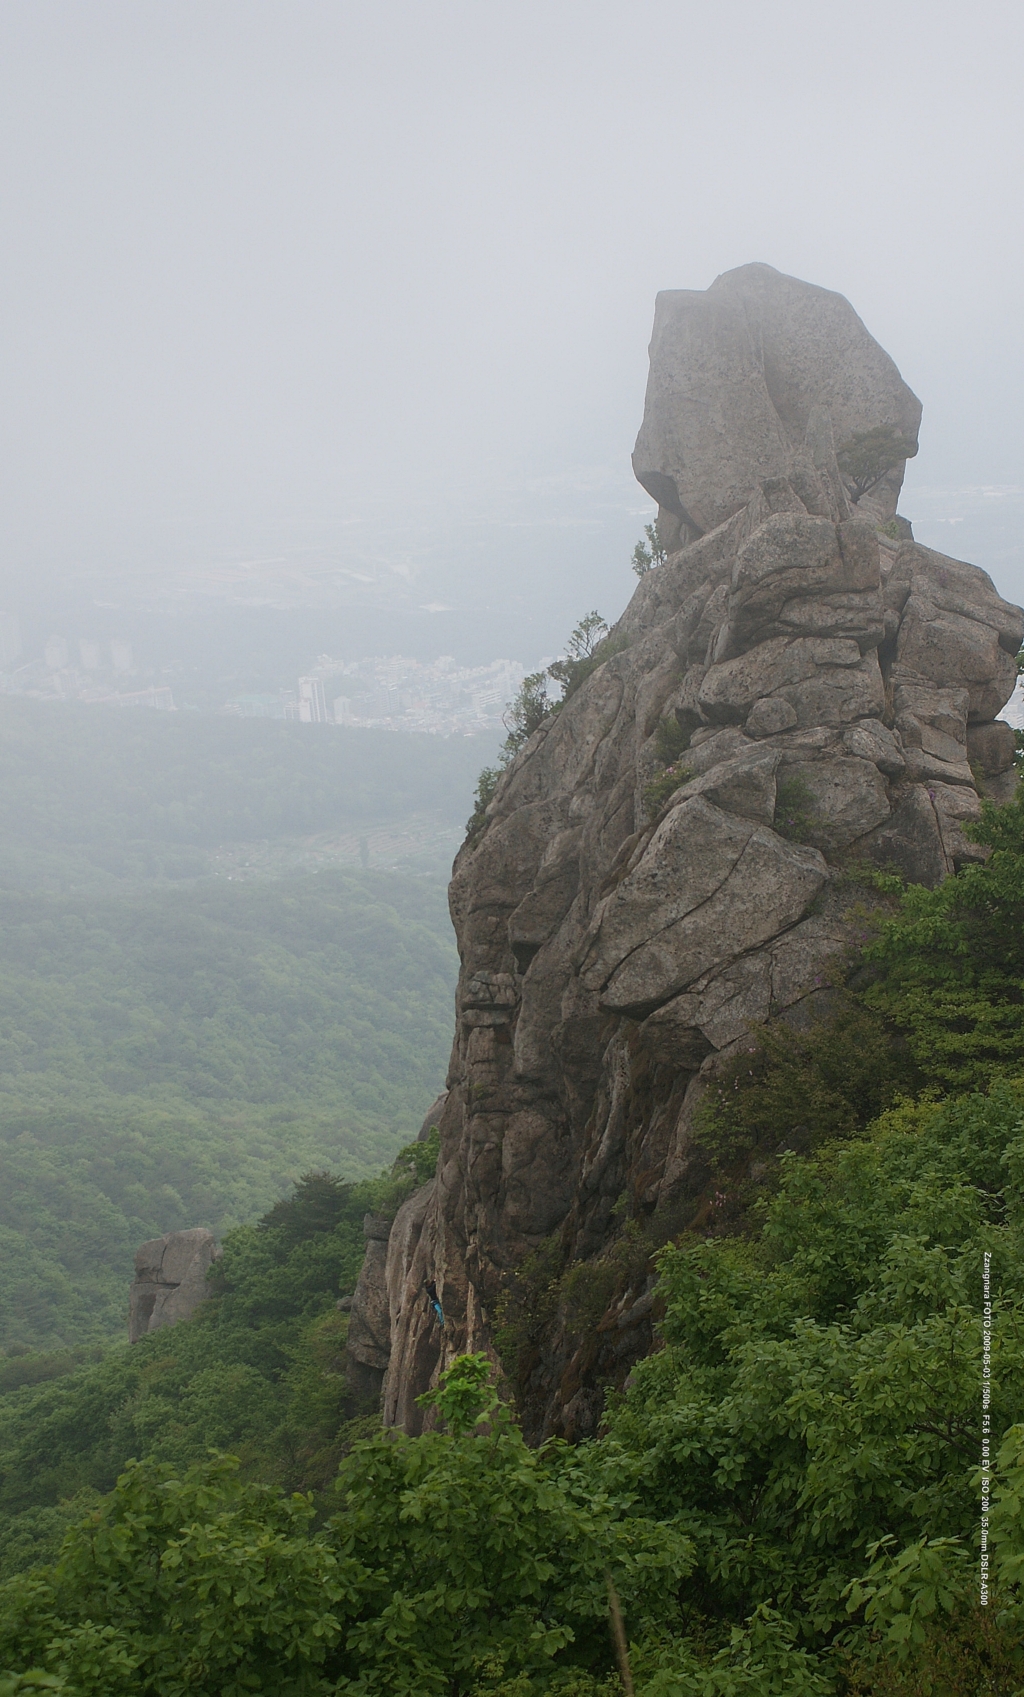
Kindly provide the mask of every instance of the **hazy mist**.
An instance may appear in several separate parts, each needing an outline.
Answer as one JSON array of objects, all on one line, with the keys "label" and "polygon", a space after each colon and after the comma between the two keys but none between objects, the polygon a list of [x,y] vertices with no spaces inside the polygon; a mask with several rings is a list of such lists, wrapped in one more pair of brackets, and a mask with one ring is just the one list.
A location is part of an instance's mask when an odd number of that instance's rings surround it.
[{"label": "hazy mist", "polygon": [[484,647],[504,636],[551,652],[569,619],[595,603],[616,615],[633,587],[627,558],[650,504],[629,475],[629,453],[641,418],[653,300],[658,288],[706,287],[718,272],[754,259],[845,293],[925,403],[922,445],[902,503],[923,537],[985,563],[1007,593],[1024,594],[1024,343],[1021,308],[1022,16],[1004,3],[729,3],[380,0],[372,7],[328,0],[10,1],[0,6],[3,273],[0,563],[4,597],[45,619],[69,598],[157,594],[173,584],[185,604],[215,592],[204,572],[254,559],[251,603],[293,605],[295,561],[309,564],[300,603],[419,614],[423,648],[456,642],[463,612]]}]

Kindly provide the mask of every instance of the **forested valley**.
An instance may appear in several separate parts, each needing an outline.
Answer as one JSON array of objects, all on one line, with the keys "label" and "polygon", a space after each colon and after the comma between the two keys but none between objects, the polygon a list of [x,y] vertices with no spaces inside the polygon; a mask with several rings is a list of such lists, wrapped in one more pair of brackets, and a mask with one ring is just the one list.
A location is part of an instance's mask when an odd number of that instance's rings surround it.
[{"label": "forested valley", "polygon": [[[123,1336],[126,1288],[137,1244],[166,1231],[202,1224],[218,1232],[261,1214],[306,1170],[331,1169],[355,1180],[373,1177],[416,1132],[447,1065],[456,958],[445,896],[449,854],[416,856],[417,837],[457,835],[482,753],[470,739],[442,739],[187,714],[116,712],[3,698],[0,702],[0,1323],[0,1382],[27,1381]],[[340,832],[362,836],[389,827],[407,830],[414,851],[380,868],[331,858]]]},{"label": "forested valley", "polygon": [[[512,1392],[536,1314],[571,1284],[582,1314],[606,1267],[556,1269],[540,1255],[510,1280],[498,1338],[501,1373],[481,1354],[461,1357],[428,1395],[434,1426],[418,1439],[381,1431],[374,1410],[354,1406],[344,1378],[345,1309],[363,1258],[362,1214],[391,1212],[432,1173],[438,1141],[409,1142],[443,1071],[454,969],[438,882],[399,873],[334,872],[256,883],[126,884],[121,893],[18,889],[4,895],[8,1062],[4,1068],[5,1251],[26,1292],[9,1303],[0,1413],[1,1691],[57,1690],[89,1697],[328,1693],[597,1697],[753,1697],[1018,1692],[1024,1679],[1024,809],[1019,797],[970,828],[992,852],[931,891],[851,866],[848,901],[864,915],[864,942],[818,1026],[770,1028],[707,1101],[703,1124],[713,1176],[695,1221],[658,1250],[628,1218],[612,1254],[651,1259],[659,1345],[608,1398],[600,1435],[579,1445],[523,1443]],[[195,1318],[128,1347],[113,1342],[134,1242],[151,1230],[216,1218],[225,1243]],[[978,1605],[982,1384],[993,1438],[987,1607]],[[981,1325],[985,1265],[992,1299],[988,1344]]]}]

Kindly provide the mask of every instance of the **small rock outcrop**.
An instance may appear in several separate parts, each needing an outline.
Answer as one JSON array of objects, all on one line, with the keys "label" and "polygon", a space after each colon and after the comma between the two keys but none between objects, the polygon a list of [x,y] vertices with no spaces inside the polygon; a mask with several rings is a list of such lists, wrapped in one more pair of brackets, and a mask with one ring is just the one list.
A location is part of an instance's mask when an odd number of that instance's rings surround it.
[{"label": "small rock outcrop", "polygon": [[[596,670],[534,734],[502,776],[482,826],[456,858],[449,899],[462,962],[437,1177],[401,1207],[385,1241],[373,1237],[352,1325],[365,1361],[381,1379],[384,1420],[416,1432],[424,1417],[415,1400],[457,1352],[491,1348],[508,1278],[529,1260],[558,1268],[600,1257],[630,1219],[685,1222],[704,1181],[692,1150],[692,1116],[709,1077],[761,1021],[811,1016],[833,962],[851,942],[841,869],[864,860],[932,885],[980,852],[963,829],[980,811],[979,788],[1003,800],[1013,787],[1013,732],[995,720],[1014,688],[1024,615],[1000,598],[985,572],[918,545],[895,512],[904,466],[891,464],[858,502],[839,469],[836,444],[874,430],[914,451],[921,406],[844,299],[757,265],[722,276],[707,292],[659,296],[646,412],[633,464],[659,506],[670,557],[643,577]],[[579,1436],[595,1429],[605,1392],[651,1344],[651,1284],[646,1267],[581,1338],[556,1312],[519,1388],[528,1433]]]},{"label": "small rock outcrop", "polygon": [[213,1234],[204,1227],[168,1233],[139,1247],[135,1256],[135,1276],[130,1288],[129,1341],[134,1343],[144,1336],[190,1317],[209,1293],[206,1280],[209,1268],[220,1253]]},{"label": "small rock outcrop", "polygon": [[356,1288],[350,1303],[350,1318],[347,1341],[347,1379],[354,1406],[361,1408],[378,1404],[384,1376],[390,1357],[390,1312],[387,1298],[385,1274],[388,1244],[393,1222],[392,1215],[364,1215],[363,1231],[366,1248]]}]

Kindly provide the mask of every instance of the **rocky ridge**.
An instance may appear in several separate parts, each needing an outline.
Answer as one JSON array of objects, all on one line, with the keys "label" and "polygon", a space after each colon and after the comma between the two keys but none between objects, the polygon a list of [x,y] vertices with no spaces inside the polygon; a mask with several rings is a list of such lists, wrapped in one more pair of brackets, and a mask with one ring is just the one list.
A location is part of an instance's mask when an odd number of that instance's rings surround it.
[{"label": "rocky ridge", "polygon": [[[896,511],[904,464],[892,465],[856,504],[838,465],[837,444],[882,428],[915,451],[920,405],[844,299],[759,265],[723,276],[708,291],[659,295],[645,417],[633,460],[639,479],[660,504],[659,532],[672,552],[643,578],[604,650],[608,657],[536,732],[503,775],[482,827],[457,856],[449,897],[462,963],[437,1177],[405,1203],[392,1224],[371,1221],[370,1252],[353,1308],[354,1370],[363,1395],[380,1389],[385,1422],[417,1432],[424,1418],[415,1400],[457,1352],[492,1348],[495,1319],[509,1276],[531,1257],[559,1268],[598,1257],[632,1219],[684,1223],[702,1182],[691,1148],[692,1114],[710,1073],[765,1019],[810,1017],[851,937],[841,869],[860,859],[932,885],[979,852],[962,830],[980,811],[979,789],[1001,800],[1012,792],[1014,737],[996,717],[1013,691],[1024,615],[999,597],[985,572],[917,545]],[[598,1315],[583,1346],[556,1312],[522,1390],[527,1430],[578,1436],[595,1429],[604,1392],[650,1344],[651,1280],[642,1273]],[[666,772],[666,741],[681,750]]]}]

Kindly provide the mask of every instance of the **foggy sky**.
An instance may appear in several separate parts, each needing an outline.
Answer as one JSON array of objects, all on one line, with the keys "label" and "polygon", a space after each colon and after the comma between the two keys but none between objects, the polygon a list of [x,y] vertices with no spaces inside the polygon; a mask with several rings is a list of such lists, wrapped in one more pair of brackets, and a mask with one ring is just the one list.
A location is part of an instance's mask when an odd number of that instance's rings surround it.
[{"label": "foggy sky", "polygon": [[1022,13],[1007,4],[863,0],[857,7],[787,1],[376,0],[372,6],[339,0],[8,0],[0,6],[1,570],[11,579],[41,559],[69,564],[95,546],[138,545],[171,521],[224,537],[345,525],[375,501],[385,523],[402,522],[424,502],[453,514],[543,489],[545,502],[596,479],[642,512],[650,503],[629,483],[628,458],[641,417],[654,294],[661,288],[706,287],[720,271],[756,259],[846,294],[925,404],[921,446],[907,490],[1024,484],[1024,339],[1021,325]]}]

